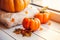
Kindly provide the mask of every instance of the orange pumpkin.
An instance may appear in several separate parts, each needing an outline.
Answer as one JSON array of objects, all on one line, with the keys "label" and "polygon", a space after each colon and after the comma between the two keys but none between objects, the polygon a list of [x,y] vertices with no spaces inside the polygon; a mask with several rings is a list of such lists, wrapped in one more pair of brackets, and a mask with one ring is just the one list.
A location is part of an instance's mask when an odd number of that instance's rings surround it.
[{"label": "orange pumpkin", "polygon": [[43,25],[44,24],[47,23],[50,18],[50,13],[48,12],[39,12],[41,13],[37,13],[34,17],[39,19]]},{"label": "orange pumpkin", "polygon": [[27,30],[31,31],[35,31],[39,28],[40,24],[40,23],[39,19],[35,18],[24,18],[23,22],[22,23],[23,27]]},{"label": "orange pumpkin", "polygon": [[17,12],[21,11],[25,8],[27,8],[25,7],[29,4],[30,0],[0,0],[0,5],[1,7],[0,8],[9,12]]},{"label": "orange pumpkin", "polygon": [[48,12],[45,10],[49,7],[45,6],[47,7],[43,7],[40,11],[39,9],[40,12],[35,15],[34,17],[39,19],[43,25],[44,24],[47,23],[50,18],[50,13],[52,12]]}]

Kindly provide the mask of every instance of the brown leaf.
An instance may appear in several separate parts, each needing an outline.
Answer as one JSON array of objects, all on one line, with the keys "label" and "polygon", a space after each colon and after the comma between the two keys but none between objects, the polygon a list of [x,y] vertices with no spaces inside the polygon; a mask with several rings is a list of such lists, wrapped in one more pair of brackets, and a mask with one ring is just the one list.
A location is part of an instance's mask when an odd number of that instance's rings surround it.
[{"label": "brown leaf", "polygon": [[11,22],[15,22],[15,19],[13,18],[12,17]]},{"label": "brown leaf", "polygon": [[44,30],[42,29],[44,28],[40,28],[40,31]]}]

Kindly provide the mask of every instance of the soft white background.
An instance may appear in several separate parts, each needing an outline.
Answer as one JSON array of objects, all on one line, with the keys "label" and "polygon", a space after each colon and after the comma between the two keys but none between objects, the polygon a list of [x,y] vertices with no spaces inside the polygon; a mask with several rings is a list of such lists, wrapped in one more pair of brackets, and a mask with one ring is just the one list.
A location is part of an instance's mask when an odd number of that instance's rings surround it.
[{"label": "soft white background", "polygon": [[34,2],[33,3],[45,6],[49,6],[48,7],[53,9],[60,10],[60,0],[33,0]]}]

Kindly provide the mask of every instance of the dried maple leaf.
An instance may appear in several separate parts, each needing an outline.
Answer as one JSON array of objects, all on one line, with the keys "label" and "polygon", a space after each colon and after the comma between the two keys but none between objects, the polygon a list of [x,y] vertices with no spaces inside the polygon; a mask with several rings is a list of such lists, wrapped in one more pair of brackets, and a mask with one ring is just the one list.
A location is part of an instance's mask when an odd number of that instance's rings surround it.
[{"label": "dried maple leaf", "polygon": [[25,11],[25,14],[28,14],[28,11]]},{"label": "dried maple leaf", "polygon": [[38,29],[41,31],[44,29],[42,28]]},{"label": "dried maple leaf", "polygon": [[15,22],[15,19],[13,18],[12,17],[11,22]]},{"label": "dried maple leaf", "polygon": [[22,29],[18,28],[19,29],[15,29],[14,31],[15,32],[13,33],[20,34]]},{"label": "dried maple leaf", "polygon": [[14,32],[14,33],[18,34],[22,34],[22,36],[30,37],[32,33],[31,31],[18,28],[19,29],[15,29]]},{"label": "dried maple leaf", "polygon": [[51,25],[51,22],[48,22],[48,25]]},{"label": "dried maple leaf", "polygon": [[32,6],[29,7],[32,8]]},{"label": "dried maple leaf", "polygon": [[26,30],[22,30],[22,34],[23,36],[27,36],[27,37],[31,36],[31,32]]}]

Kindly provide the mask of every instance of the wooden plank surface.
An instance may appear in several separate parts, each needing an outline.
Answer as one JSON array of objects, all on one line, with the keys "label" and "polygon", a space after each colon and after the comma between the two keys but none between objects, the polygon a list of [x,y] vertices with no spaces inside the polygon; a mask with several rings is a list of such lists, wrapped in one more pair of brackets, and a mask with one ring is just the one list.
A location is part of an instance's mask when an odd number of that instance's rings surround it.
[{"label": "wooden plank surface", "polygon": [[16,29],[14,28],[23,28],[21,24],[20,26],[17,26],[10,29],[0,29],[5,32],[17,40],[45,40],[45,39],[38,36],[33,33],[32,32],[32,36],[30,37],[23,37],[23,36],[19,34],[20,35],[16,35],[16,34],[12,32]]},{"label": "wooden plank surface", "polygon": [[19,34],[20,35],[17,35],[14,33],[13,32],[15,28],[22,28],[22,25],[19,25],[9,29],[6,29],[2,24],[0,27],[1,32],[0,33],[0,40],[10,40],[8,39],[13,40],[60,40],[60,24],[56,23],[57,22],[50,21],[51,23],[51,25],[46,24],[42,24],[41,27],[44,29],[42,31],[38,30],[36,32],[32,33],[32,36],[30,37],[23,37],[23,36]]},{"label": "wooden plank surface", "polygon": [[60,24],[56,23],[57,22],[50,21],[51,23],[51,25],[48,25],[48,22],[47,24],[43,24],[40,26],[44,29],[42,31],[38,30],[36,32],[32,33],[32,36],[30,37],[23,37],[23,36],[19,34],[20,35],[17,35],[14,33],[13,32],[15,28],[23,28],[22,25],[16,26],[12,28],[8,29],[1,28],[1,30],[5,32],[17,40],[60,40],[60,30],[59,32],[60,28]]},{"label": "wooden plank surface", "polygon": [[12,38],[8,35],[2,31],[0,29],[0,40],[15,40]]}]

